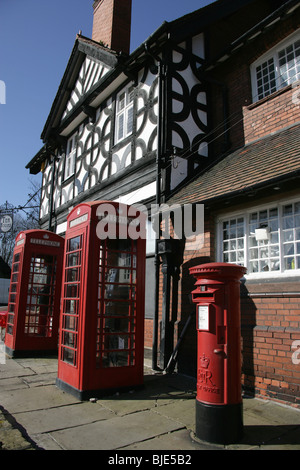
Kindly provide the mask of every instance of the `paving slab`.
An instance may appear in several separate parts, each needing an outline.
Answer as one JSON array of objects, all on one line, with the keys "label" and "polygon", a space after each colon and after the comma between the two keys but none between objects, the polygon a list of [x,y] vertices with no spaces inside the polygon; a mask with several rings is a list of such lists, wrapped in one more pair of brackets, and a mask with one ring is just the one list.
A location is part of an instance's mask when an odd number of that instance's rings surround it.
[{"label": "paving slab", "polygon": [[212,444],[201,442],[203,443],[196,442],[190,432],[186,429],[181,429],[176,431],[175,431],[140,442],[129,445],[123,448],[122,450],[151,451],[155,450],[156,451],[193,451],[206,450],[210,451],[217,450],[225,450],[224,448]]},{"label": "paving slab", "polygon": [[9,378],[1,379],[1,392],[8,391],[12,391],[14,390],[28,388],[28,385],[24,381],[22,377],[11,377]]},{"label": "paving slab", "polygon": [[281,434],[275,438],[268,441],[268,443],[260,445],[261,450],[291,450],[291,449],[295,451],[300,449],[300,430],[298,426],[297,428],[290,426],[281,427]]},{"label": "paving slab", "polygon": [[98,403],[106,407],[115,413],[120,416],[139,411],[155,408],[165,407],[167,405],[176,402],[195,398],[195,394],[189,391],[185,391],[182,389],[177,390],[171,385],[170,385],[166,376],[158,376],[156,380],[145,378],[144,388],[140,390],[136,390],[99,399]]},{"label": "paving slab", "polygon": [[0,364],[0,380],[4,379],[2,378],[19,377],[31,375],[35,375],[35,373],[32,369],[28,368],[25,368],[20,364],[18,362],[11,359],[7,358],[5,364]]},{"label": "paving slab", "polygon": [[157,413],[158,413],[162,416],[167,417],[174,420],[179,422],[187,428],[188,430],[195,431],[195,399],[185,399],[187,400],[182,399],[156,408]]},{"label": "paving slab", "polygon": [[294,424],[299,425],[300,421],[300,410],[298,409],[287,406],[266,400],[254,399],[244,399],[244,420],[247,424],[247,420],[251,418],[256,419],[266,422],[270,425],[274,426],[281,425],[289,425]]},{"label": "paving slab", "polygon": [[44,434],[35,434],[34,437],[34,442],[38,449],[50,451],[60,451],[64,450],[55,440],[51,435],[47,433],[42,433]]},{"label": "paving slab", "polygon": [[33,358],[18,358],[17,360],[18,364],[22,366],[25,369],[31,369],[34,373],[38,374],[49,373],[54,372],[52,373],[57,373],[58,367],[58,361],[56,356],[49,356],[51,357]]},{"label": "paving slab", "polygon": [[76,404],[44,409],[35,411],[31,411],[17,414],[16,416],[19,424],[26,428],[29,435],[32,435],[42,433],[47,433],[72,427],[81,426],[85,424],[106,420],[115,416],[112,412],[105,408],[101,407],[89,402],[82,402]]},{"label": "paving slab", "polygon": [[46,385],[51,385],[55,384],[57,373],[44,373],[42,374],[36,374],[22,377],[22,380],[25,385],[29,387],[38,387]]},{"label": "paving slab", "polygon": [[9,413],[14,414],[57,407],[60,406],[77,403],[78,401],[72,396],[61,391],[54,385],[46,385],[42,387],[34,387],[1,392],[1,398],[0,403]]},{"label": "paving slab", "polygon": [[131,444],[149,439],[156,436],[180,429],[182,426],[178,423],[162,416],[152,411],[143,411],[120,417],[115,417],[100,423],[98,422],[54,432],[50,433],[54,440],[65,450],[109,450],[120,449]]}]

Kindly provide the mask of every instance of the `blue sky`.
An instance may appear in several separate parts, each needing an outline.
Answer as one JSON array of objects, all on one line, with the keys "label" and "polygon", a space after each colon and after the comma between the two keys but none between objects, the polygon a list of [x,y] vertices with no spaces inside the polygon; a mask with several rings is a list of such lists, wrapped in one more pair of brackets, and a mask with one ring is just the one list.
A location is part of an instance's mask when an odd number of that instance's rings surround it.
[{"label": "blue sky", "polygon": [[[7,201],[16,206],[25,205],[28,199],[28,194],[31,190],[31,181],[40,182],[41,174],[33,177],[25,167],[43,145],[40,137],[72,50],[77,34],[81,29],[83,36],[92,37],[93,0],[0,0],[0,83],[5,83],[5,104],[0,104],[0,175],[0,205]],[[209,0],[152,0],[148,2],[141,0],[133,0],[131,47],[132,52],[165,21],[171,21],[206,5],[213,2]],[[3,101],[3,95],[0,88],[0,102]]]}]

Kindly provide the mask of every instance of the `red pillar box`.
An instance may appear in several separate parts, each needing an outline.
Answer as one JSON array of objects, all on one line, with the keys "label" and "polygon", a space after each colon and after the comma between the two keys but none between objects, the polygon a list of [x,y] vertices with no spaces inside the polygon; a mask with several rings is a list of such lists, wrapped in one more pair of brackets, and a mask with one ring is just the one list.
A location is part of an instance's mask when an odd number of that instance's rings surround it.
[{"label": "red pillar box", "polygon": [[246,268],[240,266],[223,263],[213,263],[191,268],[190,273],[197,279],[196,288],[192,293],[193,301],[196,305],[197,311],[196,319],[197,325],[197,388],[196,411],[196,435],[199,439],[214,443],[227,444],[236,442],[241,438],[243,429],[241,382],[241,338],[240,315],[240,280],[246,272]]},{"label": "red pillar box", "polygon": [[129,389],[143,384],[144,313],[145,251],[145,234],[137,233],[137,225],[145,226],[145,216],[128,206],[106,201],[98,201],[90,203],[84,203],[74,208],[68,216],[65,249],[64,264],[57,386],[82,400],[101,396],[116,390]]},{"label": "red pillar box", "polygon": [[7,355],[13,357],[57,353],[58,345],[58,334],[62,267],[64,244],[63,238],[51,232],[40,230],[30,230],[19,233],[16,239],[13,257],[9,296],[5,342],[5,350]]}]

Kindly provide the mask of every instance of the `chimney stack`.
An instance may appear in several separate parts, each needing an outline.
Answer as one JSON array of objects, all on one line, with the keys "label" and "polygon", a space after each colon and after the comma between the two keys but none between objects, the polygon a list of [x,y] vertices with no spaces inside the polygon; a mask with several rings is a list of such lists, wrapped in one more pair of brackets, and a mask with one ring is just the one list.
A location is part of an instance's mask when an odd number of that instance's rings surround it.
[{"label": "chimney stack", "polygon": [[124,52],[129,54],[130,50],[131,18],[132,0],[95,0],[93,6],[94,11],[92,39],[97,42],[101,42],[106,45],[111,49],[117,52]]}]

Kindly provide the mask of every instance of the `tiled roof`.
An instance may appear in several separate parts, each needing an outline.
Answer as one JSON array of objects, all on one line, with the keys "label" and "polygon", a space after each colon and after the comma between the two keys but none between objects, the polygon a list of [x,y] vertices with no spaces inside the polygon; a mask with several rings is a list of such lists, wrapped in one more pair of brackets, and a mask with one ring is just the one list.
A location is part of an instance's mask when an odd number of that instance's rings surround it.
[{"label": "tiled roof", "polygon": [[265,183],[267,185],[269,181],[286,177],[300,170],[300,124],[292,127],[254,142],[230,154],[210,168],[184,187],[171,197],[168,203],[178,203],[183,204],[208,201],[215,198],[228,196],[235,194],[241,193],[247,190],[254,190],[256,186],[261,186]]}]

